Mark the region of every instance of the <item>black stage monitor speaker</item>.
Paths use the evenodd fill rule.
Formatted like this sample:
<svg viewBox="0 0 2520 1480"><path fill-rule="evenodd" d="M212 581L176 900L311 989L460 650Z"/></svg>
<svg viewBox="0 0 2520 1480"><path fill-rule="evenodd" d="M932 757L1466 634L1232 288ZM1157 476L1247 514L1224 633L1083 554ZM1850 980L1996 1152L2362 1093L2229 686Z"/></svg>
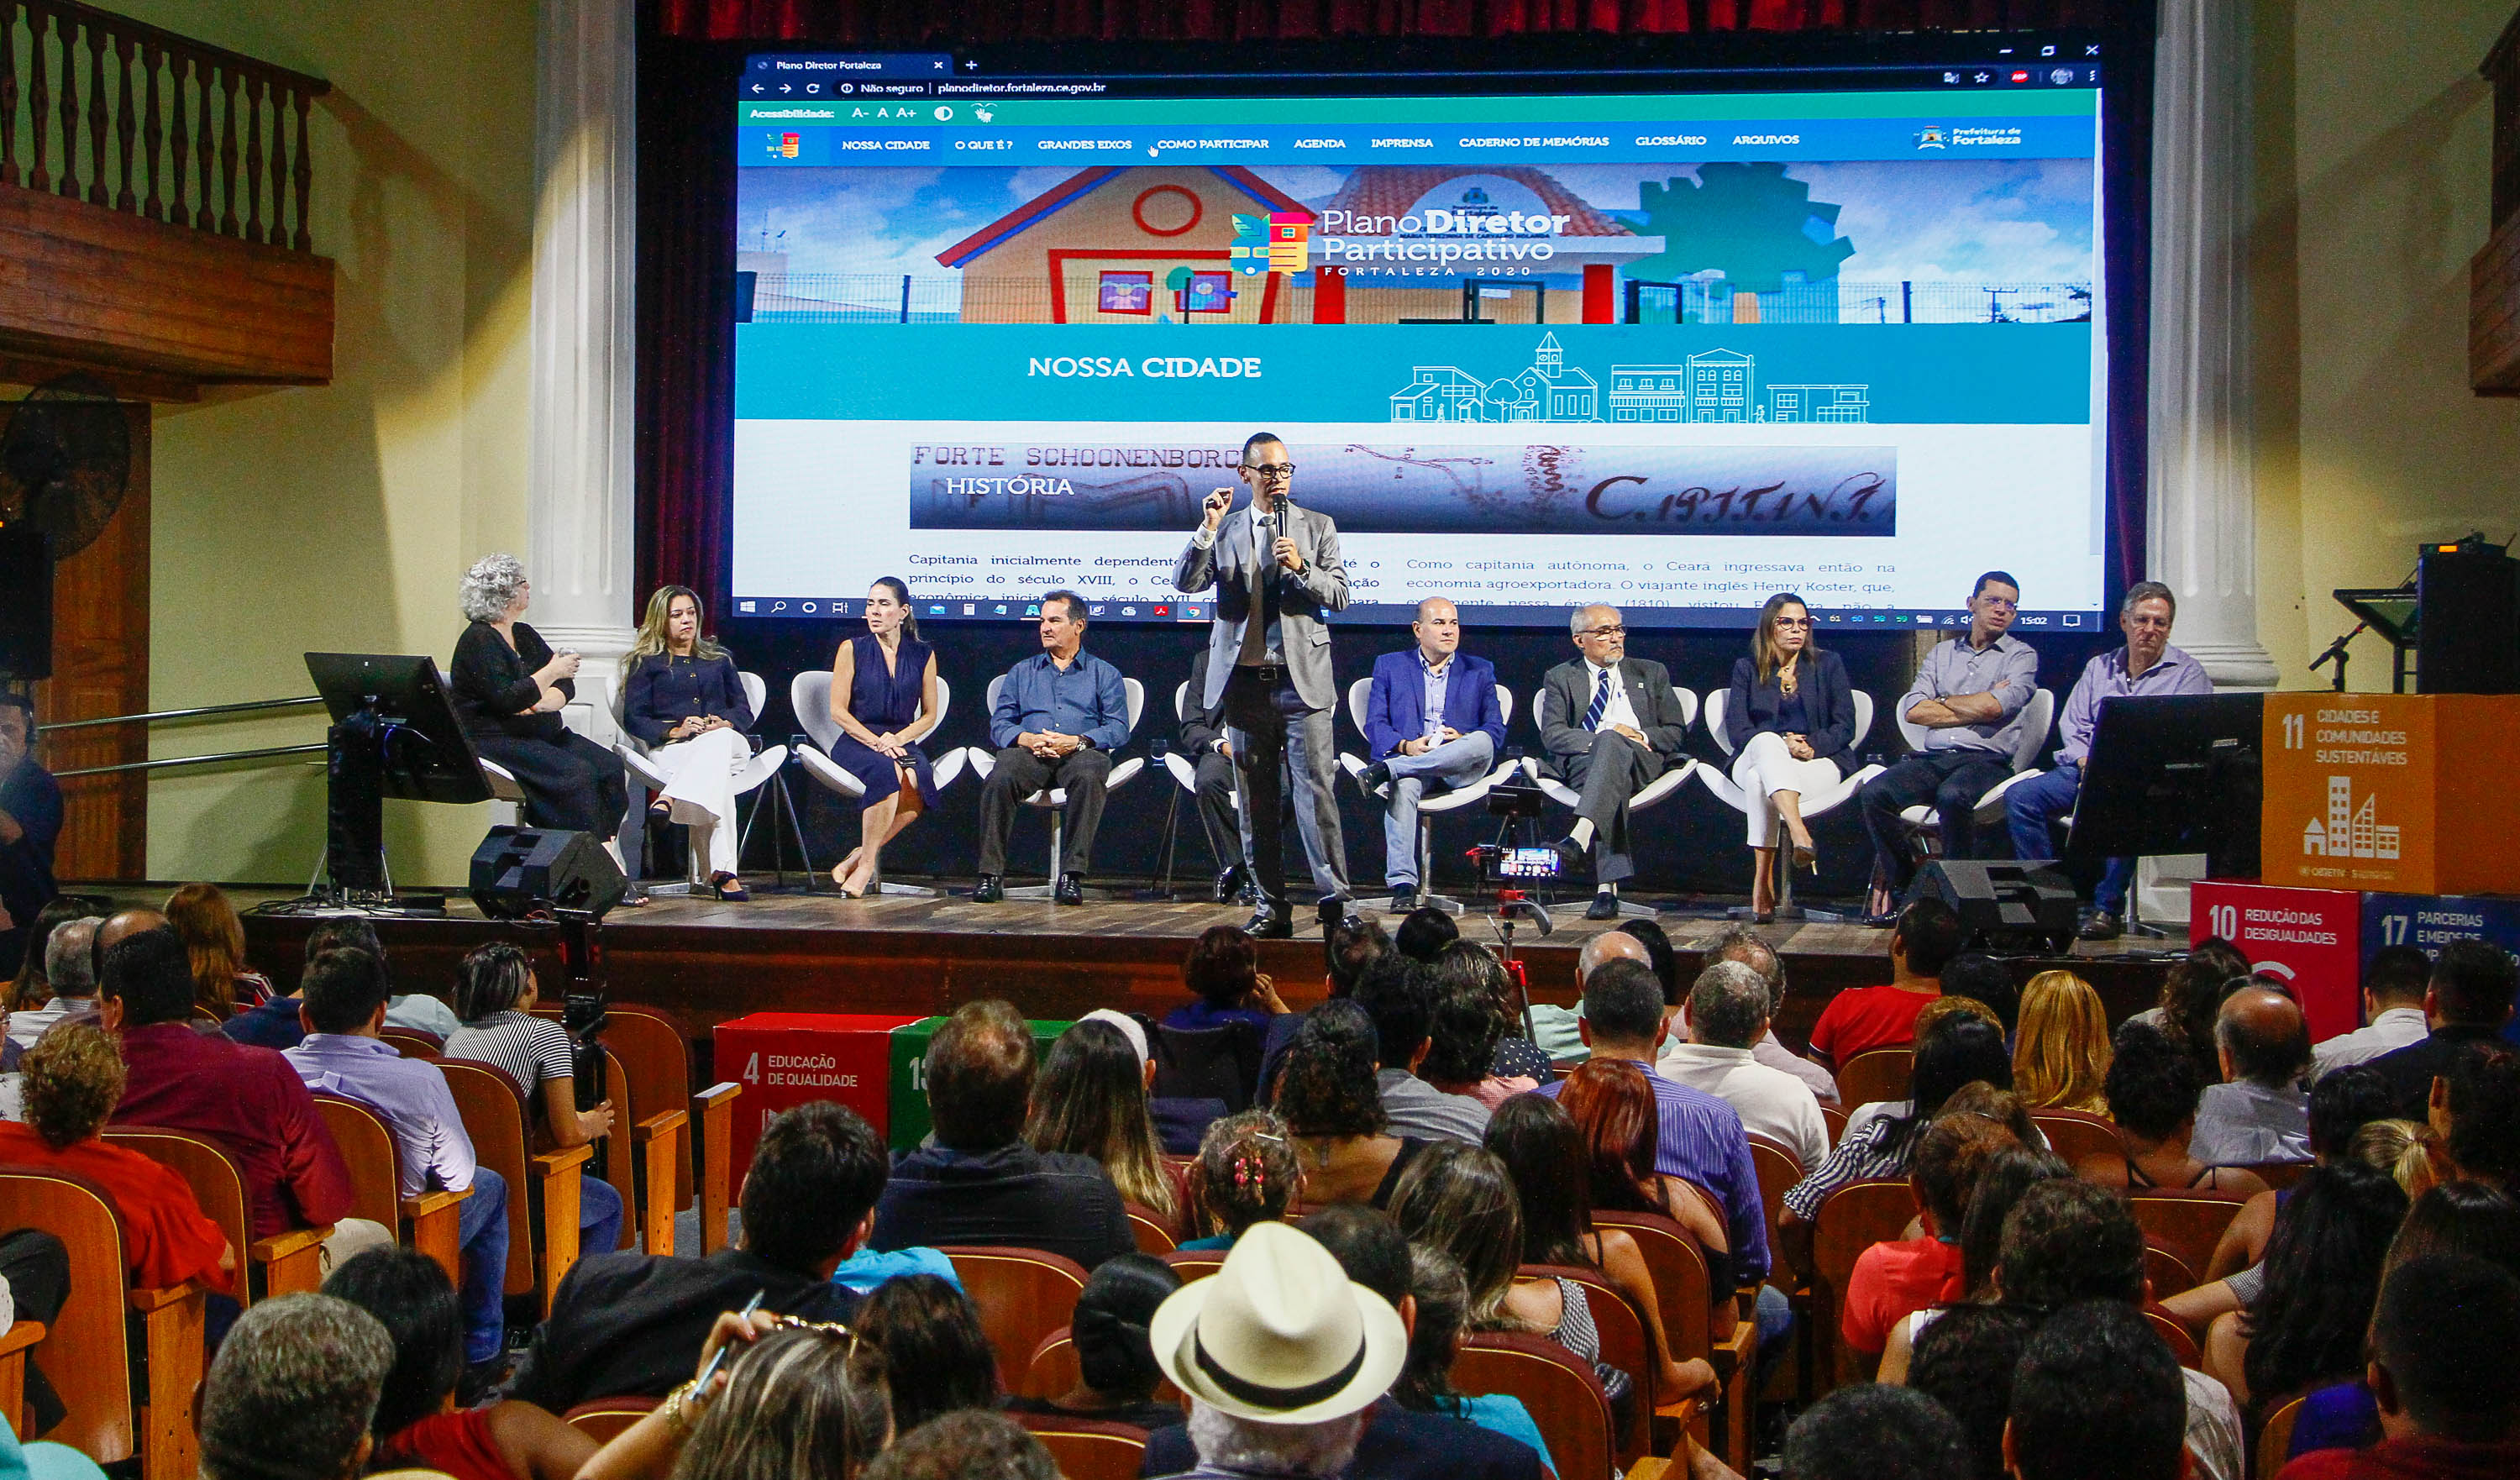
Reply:
<svg viewBox="0 0 2520 1480"><path fill-rule="evenodd" d="M2005 861L1938 860L1921 869L1902 904L1927 897L1939 898L1960 918L1965 949L1993 951L2044 947L2060 952L2070 950L2078 928L2077 897L2071 881L2053 867Z"/></svg>
<svg viewBox="0 0 2520 1480"><path fill-rule="evenodd" d="M472 859L470 884L472 899L485 917L497 919L520 919L538 909L582 911L600 918L620 902L627 888L623 873L593 833L502 826L491 829Z"/></svg>
<svg viewBox="0 0 2520 1480"><path fill-rule="evenodd" d="M2421 694L2520 694L2520 564L2502 549L2473 538L2453 544L2429 544L2421 547L2418 565L2417 688Z"/></svg>
<svg viewBox="0 0 2520 1480"><path fill-rule="evenodd" d="M53 596L53 566L46 535L29 521L0 527L0 679L30 681L51 677Z"/></svg>

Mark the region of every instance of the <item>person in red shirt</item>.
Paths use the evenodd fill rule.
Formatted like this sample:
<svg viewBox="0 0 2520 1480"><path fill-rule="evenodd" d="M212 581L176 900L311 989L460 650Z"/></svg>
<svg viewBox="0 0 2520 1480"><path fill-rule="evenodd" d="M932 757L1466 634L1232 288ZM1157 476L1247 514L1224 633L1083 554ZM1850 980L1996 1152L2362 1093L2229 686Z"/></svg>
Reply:
<svg viewBox="0 0 2520 1480"><path fill-rule="evenodd" d="M117 1125L159 1127L199 1134L218 1142L237 1161L247 1186L251 1236L265 1238L294 1228L340 1224L353 1203L350 1177L302 1079L281 1054L196 1031L190 1024L195 988L186 947L171 927L137 930L106 951L100 992L104 1026L119 1037L128 1082L111 1121Z"/></svg>
<svg viewBox="0 0 2520 1480"><path fill-rule="evenodd" d="M2392 1271L2382 1290L2370 1328L2366 1379L2377 1404L2384 1440L2367 1450L2315 1450L2285 1464L2277 1480L2477 1480L2520 1474L2520 1279L2493 1264L2468 1255L2445 1254L2412 1259Z"/></svg>
<svg viewBox="0 0 2520 1480"><path fill-rule="evenodd" d="M1916 1239L1876 1243L1859 1255L1841 1302L1841 1332L1868 1378L1878 1365L1892 1329L1907 1316L1933 1304L1957 1301L1966 1294L1958 1231L1980 1172L1996 1153L2020 1144L2003 1122L1970 1110L1946 1111L1919 1136L1911 1162L1910 1182L1923 1216L1924 1235Z"/></svg>
<svg viewBox="0 0 2520 1480"><path fill-rule="evenodd" d="M1888 985L1843 990L1830 1000L1810 1033L1811 1056L1835 1070L1868 1049L1911 1045L1914 1039L1914 1018L1924 1006L1942 994L1938 975L1961 947L1961 929L1958 916L1939 899L1922 898L1903 909L1889 945L1895 980Z"/></svg>
<svg viewBox="0 0 2520 1480"><path fill-rule="evenodd" d="M73 1022L50 1030L22 1059L24 1123L0 1120L0 1162L73 1175L102 1188L117 1209L132 1283L141 1288L164 1288L192 1279L220 1294L232 1290L236 1254L215 1224L202 1212L188 1185L176 1173L137 1151L103 1142L97 1135L123 1092L126 1069L112 1040L93 1024Z"/></svg>

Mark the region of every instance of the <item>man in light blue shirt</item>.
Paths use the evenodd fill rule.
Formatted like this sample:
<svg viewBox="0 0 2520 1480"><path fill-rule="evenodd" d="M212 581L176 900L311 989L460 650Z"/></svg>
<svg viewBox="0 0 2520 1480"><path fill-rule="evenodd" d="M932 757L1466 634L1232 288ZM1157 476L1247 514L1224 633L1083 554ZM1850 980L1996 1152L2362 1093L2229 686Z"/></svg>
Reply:
<svg viewBox="0 0 2520 1480"><path fill-rule="evenodd" d="M2175 617L2175 596L2165 584L2146 580L2131 586L2121 604L2120 625L2128 640L2123 648L2092 657L2070 694L2058 726L2062 742L2054 769L2013 786L2004 797L2014 855L2023 861L2055 857L2051 826L2073 810L2102 701L2124 695L2209 695L2213 688L2200 663L2168 643ZM2136 866L2134 858L2110 858L2094 892L2094 913L2080 933L2087 940L2113 940L2122 933L2125 906Z"/></svg>
<svg viewBox="0 0 2520 1480"><path fill-rule="evenodd" d="M976 902L1002 901L1006 849L1016 806L1037 791L1063 787L1062 832L1064 856L1058 862L1054 896L1058 904L1082 905L1082 885L1103 805L1113 751L1126 742L1131 729L1123 678L1113 665L1080 651L1088 618L1085 601L1073 592L1056 591L1040 602L1039 635L1043 652L1016 664L1003 680L991 716L990 737L999 749L986 768Z"/></svg>
<svg viewBox="0 0 2520 1480"><path fill-rule="evenodd" d="M358 1101L385 1123L396 1142L400 1200L433 1189L470 1193L458 1208L467 1362L477 1367L500 1358L504 1335L503 1294L509 1254L508 1188L497 1173L479 1166L449 1087L435 1064L406 1057L381 1039L389 992L385 966L377 957L352 946L324 951L307 965L300 982L301 1015L307 1036L283 1054L311 1091Z"/></svg>
<svg viewBox="0 0 2520 1480"><path fill-rule="evenodd" d="M1895 924L1894 909L1917 871L1903 811L1929 802L1937 810L1945 858L1981 858L1974 814L1980 797L2011 774L2010 758L2019 740L2020 714L2037 691L2037 653L2007 632L2017 613L2018 583L2009 573L1994 569L1979 576L1968 604L1969 629L1932 648L1894 712L1927 732L1923 747L1877 775L1858 791L1859 807L1875 850L1876 880L1887 886L1888 900L1876 899L1873 924Z"/></svg>

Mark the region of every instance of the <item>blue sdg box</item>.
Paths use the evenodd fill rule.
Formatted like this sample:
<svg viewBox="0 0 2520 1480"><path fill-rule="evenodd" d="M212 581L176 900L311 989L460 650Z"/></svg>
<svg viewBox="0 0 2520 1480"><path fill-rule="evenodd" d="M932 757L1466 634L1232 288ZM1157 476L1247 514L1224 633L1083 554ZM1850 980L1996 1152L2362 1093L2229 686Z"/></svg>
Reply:
<svg viewBox="0 0 2520 1480"><path fill-rule="evenodd" d="M2365 892L2362 907L2362 928L2364 957L2386 945L2411 945L2434 957L2443 943L2457 939L2485 939L2520 955L2520 898L2505 896L2426 896ZM2520 1017L2504 1028L2505 1037L2520 1043Z"/></svg>

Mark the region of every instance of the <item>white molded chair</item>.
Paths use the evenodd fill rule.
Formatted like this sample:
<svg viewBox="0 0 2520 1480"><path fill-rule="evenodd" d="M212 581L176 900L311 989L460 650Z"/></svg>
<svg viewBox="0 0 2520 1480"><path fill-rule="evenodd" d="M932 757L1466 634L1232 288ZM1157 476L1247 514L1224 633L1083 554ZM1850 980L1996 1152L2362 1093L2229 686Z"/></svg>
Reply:
<svg viewBox="0 0 2520 1480"><path fill-rule="evenodd" d="M1829 811L1852 799L1863 785L1884 769L1878 765L1862 767L1828 789L1801 792L1801 812L1807 820ZM1729 776L1729 765L1701 767L1698 774L1706 788L1726 804L1746 817L1753 806L1774 810L1768 797L1747 795ZM1730 689L1710 691L1704 708L1704 724L1711 740L1729 759L1735 753L1726 729ZM1791 848L1780 845L1777 851L1777 918L1801 918L1786 913L1796 909L1790 901L1793 876ZM1859 751L1872 725L1875 707L1871 695L1857 689L1852 695L1857 729L1848 748Z"/></svg>
<svg viewBox="0 0 2520 1480"><path fill-rule="evenodd" d="M1023 800L1025 805L1044 809L1050 813L1052 825L1049 858L1049 884L1007 888L1004 894L1011 899L1053 899L1063 854L1063 806L1066 798L1063 786L1037 790ZM1143 709L1146 691L1142 682L1134 678L1123 678L1128 728L1134 738ZM1145 758L1136 756L1115 761L1104 784L1106 794L1131 781L1145 769ZM994 769L995 749L974 746L966 751L972 773L984 782ZM987 709L992 715L1004 682L1004 674L990 680L986 693Z"/></svg>
<svg viewBox="0 0 2520 1480"><path fill-rule="evenodd" d="M1629 803L1631 816L1662 802L1679 790L1692 773L1705 771L1694 757L1682 756L1678 764L1638 792ZM1542 772L1539 759L1535 757L1524 760L1526 773L1552 800L1570 809L1580 804L1579 792ZM1682 711L1685 726L1696 720L1700 703L1694 692L1674 685L1673 692ZM1545 709L1549 691L1544 687L1536 692L1532 711L1535 726L1544 736L1548 725ZM1654 918L1655 910L1628 903L1623 897L1620 904L1621 918ZM1558 911L1581 911L1590 907L1588 902L1557 906Z"/></svg>
<svg viewBox="0 0 2520 1480"><path fill-rule="evenodd" d="M829 752L840 737L840 729L830 713L832 670L814 669L797 674L791 682L790 700L796 719L814 743L797 751L799 761L816 782L846 800L862 802L865 788L858 779L830 758ZM931 753L931 768L935 785L940 792L964 771L966 755L960 747ZM878 894L932 898L942 892L931 888L881 881L878 875ZM949 682L939 675L937 724L929 733L930 740L941 731L950 710L951 690Z"/></svg>
<svg viewBox="0 0 2520 1480"><path fill-rule="evenodd" d="M643 818L652 799L665 789L670 781L653 762L652 749L621 725L621 708L626 695L626 686L613 694L611 708L618 736L612 750L622 760L632 791L629 814L634 826ZM739 799L775 779L786 762L788 746L773 745L758 751L735 783ZM651 894L690 894L707 887L705 862L698 845L688 848L689 861L685 882L652 886ZM766 701L766 682L756 674L739 671L739 678L757 725ZM737 826L735 819L726 819L720 826ZM742 827L743 834L748 838L749 826Z"/></svg>
<svg viewBox="0 0 2520 1480"><path fill-rule="evenodd" d="M1434 815L1460 810L1483 801L1498 781L1514 770L1514 762L1499 759L1488 776L1465 786L1420 797L1417 850L1419 884L1418 902L1456 916L1466 912L1462 901L1431 892L1431 831ZM1346 706L1351 723L1361 736L1367 734L1366 721L1372 680L1369 677L1352 681L1346 692ZM1509 728L1515 705L1513 695L1504 684L1494 685L1504 720ZM1338 757L1340 765L1353 780L1370 764L1365 757L1343 752ZM1359 901L1358 909L1388 909L1389 896L1376 900Z"/></svg>
<svg viewBox="0 0 2520 1480"><path fill-rule="evenodd" d="M2021 736L2009 760L2013 774L1981 795L1972 811L1981 824L2002 824L2005 815L2004 796L2012 787L2043 772L2035 764L2046 744L2052 725L2057 701L2052 690L2039 689L2021 713ZM1901 819L1909 827L1915 845L1930 856L1939 852L1939 817L1931 805L1916 805L1902 810ZM1895 717L1899 731L1912 750L1921 751L1930 732L1902 715Z"/></svg>

